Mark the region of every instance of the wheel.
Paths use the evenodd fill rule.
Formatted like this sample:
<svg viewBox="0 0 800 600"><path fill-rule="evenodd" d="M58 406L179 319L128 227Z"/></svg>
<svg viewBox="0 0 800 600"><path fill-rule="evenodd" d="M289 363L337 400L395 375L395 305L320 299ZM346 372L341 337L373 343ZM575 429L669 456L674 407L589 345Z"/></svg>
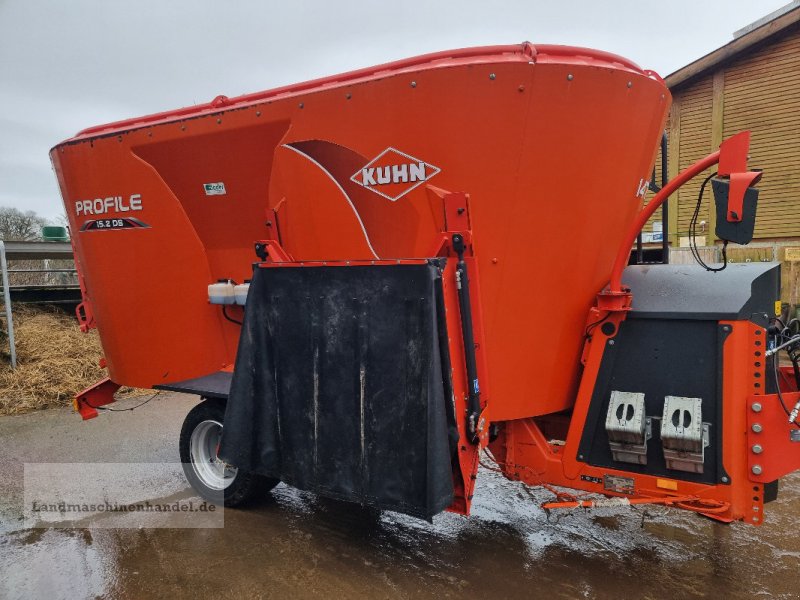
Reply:
<svg viewBox="0 0 800 600"><path fill-rule="evenodd" d="M179 444L180 455L184 472L188 481L201 497L214 503L228 507L242 506L275 487L279 480L251 473L226 464L218 458L217 453L221 437L225 412L225 402L218 400L206 399L196 406L187 414L182 427Z"/></svg>

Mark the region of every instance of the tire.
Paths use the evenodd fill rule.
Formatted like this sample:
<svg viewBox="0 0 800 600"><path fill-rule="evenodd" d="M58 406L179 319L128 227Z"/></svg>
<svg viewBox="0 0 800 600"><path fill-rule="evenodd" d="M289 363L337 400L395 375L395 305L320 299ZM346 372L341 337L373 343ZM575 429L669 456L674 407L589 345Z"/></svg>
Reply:
<svg viewBox="0 0 800 600"><path fill-rule="evenodd" d="M225 401L210 399L205 399L187 414L182 426L179 442L180 455L184 472L188 481L201 497L215 504L230 507L244 506L273 488L278 484L279 480L262 476L227 465L218 459L216 455L225 415Z"/></svg>

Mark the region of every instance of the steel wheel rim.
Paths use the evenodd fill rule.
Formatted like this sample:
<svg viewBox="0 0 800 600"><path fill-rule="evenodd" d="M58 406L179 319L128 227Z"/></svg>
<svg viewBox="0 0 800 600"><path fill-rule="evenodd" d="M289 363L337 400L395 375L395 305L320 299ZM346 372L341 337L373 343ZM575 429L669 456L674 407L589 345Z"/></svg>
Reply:
<svg viewBox="0 0 800 600"><path fill-rule="evenodd" d="M216 490L223 490L231 485L237 475L237 468L228 465L218 458L217 454L222 432L222 424L214 420L205 420L197 425L191 434L190 443L190 455L192 467L199 480L208 488Z"/></svg>

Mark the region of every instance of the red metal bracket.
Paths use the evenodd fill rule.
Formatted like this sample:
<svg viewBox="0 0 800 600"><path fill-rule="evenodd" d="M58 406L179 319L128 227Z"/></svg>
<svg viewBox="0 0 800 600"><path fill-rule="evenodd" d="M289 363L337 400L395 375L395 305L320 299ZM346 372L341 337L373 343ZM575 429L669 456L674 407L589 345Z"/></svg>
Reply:
<svg viewBox="0 0 800 600"><path fill-rule="evenodd" d="M720 147L720 155L718 173L719 177L728 177L730 181L726 217L729 222L738 222L742 221L744 195L747 189L758 182L762 176L761 172L747 170L747 158L750 140L750 131L744 131L723 141Z"/></svg>
<svg viewBox="0 0 800 600"><path fill-rule="evenodd" d="M469 198L467 194L460 192L446 194L443 199L445 216L445 230L449 232L467 232L471 230L469 206Z"/></svg>
<svg viewBox="0 0 800 600"><path fill-rule="evenodd" d="M83 333L87 333L96 326L91 306L87 301L83 301L76 306L75 311L76 317L78 321L80 329Z"/></svg>
<svg viewBox="0 0 800 600"><path fill-rule="evenodd" d="M122 387L107 377L78 393L73 401L74 410L79 413L83 420L91 419L98 416L97 408L113 403L115 401L114 394Z"/></svg>
<svg viewBox="0 0 800 600"><path fill-rule="evenodd" d="M75 268L81 294L82 301L76 307L75 312L80 328L83 333L88 333L88 331L96 327L93 311L87 293L86 285L83 275L79 258L75 251L73 244L73 251Z"/></svg>
<svg viewBox="0 0 800 600"><path fill-rule="evenodd" d="M284 250L278 241L270 239L265 240L259 240L255 242L256 251L259 257L264 257L262 260L280 263L289 262L293 262L292 256Z"/></svg>
<svg viewBox="0 0 800 600"><path fill-rule="evenodd" d="M434 194L436 198L441 199L444 215L443 230L436 240L427 256L436 257L454 256L451 239L453 234L460 234L464 240L466 256L474 256L474 250L472 244L472 236L469 203L469 195L462 192L449 192L432 186L428 189Z"/></svg>
<svg viewBox="0 0 800 600"><path fill-rule="evenodd" d="M617 292L606 289L601 292L597 295L597 301L596 306L598 310L609 312L625 312L631 310L632 296L628 288L624 288Z"/></svg>
<svg viewBox="0 0 800 600"><path fill-rule="evenodd" d="M734 173L743 172L747 170L747 156L749 151L750 135L750 131L744 131L723 141L720 145L720 152L718 170L719 176L729 176Z"/></svg>
<svg viewBox="0 0 800 600"><path fill-rule="evenodd" d="M730 175L730 183L727 208L726 217L729 222L741 222L743 213L743 204L745 193L749 187L756 184L760 180L762 173L749 171L741 173L734 173Z"/></svg>
<svg viewBox="0 0 800 600"><path fill-rule="evenodd" d="M799 392L781 394L786 410L780 405L781 399L777 394L753 395L748 398L747 417L747 445L749 477L751 481L761 483L771 482L800 469L800 427L789 424L786 409L790 411L800 398Z"/></svg>

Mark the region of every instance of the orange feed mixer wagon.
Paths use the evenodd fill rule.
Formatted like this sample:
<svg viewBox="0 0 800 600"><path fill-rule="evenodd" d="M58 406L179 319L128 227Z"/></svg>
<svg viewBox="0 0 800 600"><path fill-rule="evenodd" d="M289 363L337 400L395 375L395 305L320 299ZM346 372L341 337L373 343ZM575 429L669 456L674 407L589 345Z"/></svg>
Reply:
<svg viewBox="0 0 800 600"><path fill-rule="evenodd" d="M779 353L797 354L796 324L779 320L779 274L776 264L627 266L633 242L650 215L682 184L703 172L717 210L717 237L746 244L753 233L759 173L747 169L748 132L734 136L664 185L645 207L643 203L672 97L659 76L617 56L593 50L525 43L438 53L264 92L86 129L50 151L69 218L83 295L78 314L83 329L98 328L110 377L80 394L74 404L84 418L95 417L120 385L193 392L203 399L186 417L179 444L187 477L203 497L235 506L281 481L319 494L429 519L444 509L468 515L482 452L510 479L562 489L547 507L592 506L597 500L562 488L611 497L599 503L652 503L683 507L722 521L762 522L764 503L776 497L779 478L800 467L800 429L794 419L800 396L792 369L779 367Z"/></svg>

